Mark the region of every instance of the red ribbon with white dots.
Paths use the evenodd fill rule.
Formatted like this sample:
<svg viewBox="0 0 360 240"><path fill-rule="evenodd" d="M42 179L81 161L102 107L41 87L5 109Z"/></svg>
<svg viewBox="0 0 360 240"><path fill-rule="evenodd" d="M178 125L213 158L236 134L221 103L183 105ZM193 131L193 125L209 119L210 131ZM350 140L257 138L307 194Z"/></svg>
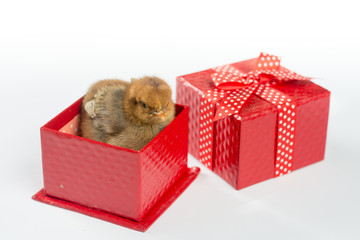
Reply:
<svg viewBox="0 0 360 240"><path fill-rule="evenodd" d="M240 120L241 118L238 114L249 97L254 94L277 106L278 110L278 125L277 144L275 166L275 177L283 175L292 171L294 152L295 120L296 112L296 104L288 95L270 86L283 81L294 80L310 80L310 78L302 76L280 66L280 61L279 57L263 53L262 52L257 60L255 68L249 72L243 72L230 65L226 65L214 68L215 72L211 77L216 88L202 93L200 112L200 161L209 168L212 169L213 125L214 121L233 115Z"/></svg>

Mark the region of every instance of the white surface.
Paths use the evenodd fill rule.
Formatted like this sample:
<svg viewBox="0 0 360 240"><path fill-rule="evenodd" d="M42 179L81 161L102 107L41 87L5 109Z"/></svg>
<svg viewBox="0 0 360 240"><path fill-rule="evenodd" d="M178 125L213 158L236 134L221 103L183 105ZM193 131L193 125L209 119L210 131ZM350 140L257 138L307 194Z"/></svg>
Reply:
<svg viewBox="0 0 360 240"><path fill-rule="evenodd" d="M360 35L358 25L360 18L354 1L247 1L132 1L102 1L98 3L70 1L1 1L0 6L0 49L1 147L0 188L1 192L0 239L229 239L360 239L359 229L360 203L359 184L360 176L359 135L359 103ZM258 56L261 51L282 56L282 64L301 74L320 78L315 82L332 91L326 155L326 160L286 176L264 182L237 192L215 174L202 167L200 176L185 192L155 223L145 234L76 213L36 202L30 197L43 187L42 177L39 128L58 113L84 94L91 83L104 78L117 78L128 79L145 75L157 75L167 80L175 92L175 76ZM200 164L189 156L189 166Z"/></svg>

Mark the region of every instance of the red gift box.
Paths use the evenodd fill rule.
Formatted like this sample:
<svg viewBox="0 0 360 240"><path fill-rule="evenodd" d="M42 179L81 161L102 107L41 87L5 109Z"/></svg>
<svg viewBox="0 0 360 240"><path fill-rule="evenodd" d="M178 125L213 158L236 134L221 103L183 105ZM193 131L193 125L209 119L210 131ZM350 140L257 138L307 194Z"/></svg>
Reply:
<svg viewBox="0 0 360 240"><path fill-rule="evenodd" d="M199 72L177 77L177 103L189 105L189 152L206 166L216 173L235 188L240 189L268 179L282 175L316 162L322 160L324 156L328 116L330 92L299 75L281 66L279 58L262 53L259 58L252 59Z"/></svg>
<svg viewBox="0 0 360 240"><path fill-rule="evenodd" d="M32 198L43 202L65 208L108 221L140 231L145 231L172 203L191 183L199 173L199 168L187 168L188 140L188 107L176 105L176 118L139 152L83 138L76 135L79 118L79 112L81 105L81 98L73 104L41 128L41 141L44 184L44 188Z"/></svg>

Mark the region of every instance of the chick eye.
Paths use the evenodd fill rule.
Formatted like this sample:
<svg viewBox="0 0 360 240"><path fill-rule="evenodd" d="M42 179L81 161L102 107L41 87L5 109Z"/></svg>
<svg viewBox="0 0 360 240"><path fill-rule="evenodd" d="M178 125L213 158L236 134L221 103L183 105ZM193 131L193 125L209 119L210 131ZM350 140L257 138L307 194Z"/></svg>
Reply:
<svg viewBox="0 0 360 240"><path fill-rule="evenodd" d="M143 102L141 102L143 108L146 109L147 107L145 103Z"/></svg>

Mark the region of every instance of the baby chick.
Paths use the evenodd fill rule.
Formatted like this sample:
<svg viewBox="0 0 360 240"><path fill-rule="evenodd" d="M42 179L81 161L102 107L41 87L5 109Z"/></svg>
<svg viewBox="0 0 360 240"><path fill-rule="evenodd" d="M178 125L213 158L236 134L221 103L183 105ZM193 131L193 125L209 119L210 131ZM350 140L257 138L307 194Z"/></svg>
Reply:
<svg viewBox="0 0 360 240"><path fill-rule="evenodd" d="M106 80L100 81L91 86L89 90L83 99L81 110L80 135L86 138L122 147L139 151L148 143L164 128L175 118L175 109L173 101L171 99L171 90L167 83L161 79L156 77L144 77L139 79L132 79L131 83L120 80Z"/></svg>

